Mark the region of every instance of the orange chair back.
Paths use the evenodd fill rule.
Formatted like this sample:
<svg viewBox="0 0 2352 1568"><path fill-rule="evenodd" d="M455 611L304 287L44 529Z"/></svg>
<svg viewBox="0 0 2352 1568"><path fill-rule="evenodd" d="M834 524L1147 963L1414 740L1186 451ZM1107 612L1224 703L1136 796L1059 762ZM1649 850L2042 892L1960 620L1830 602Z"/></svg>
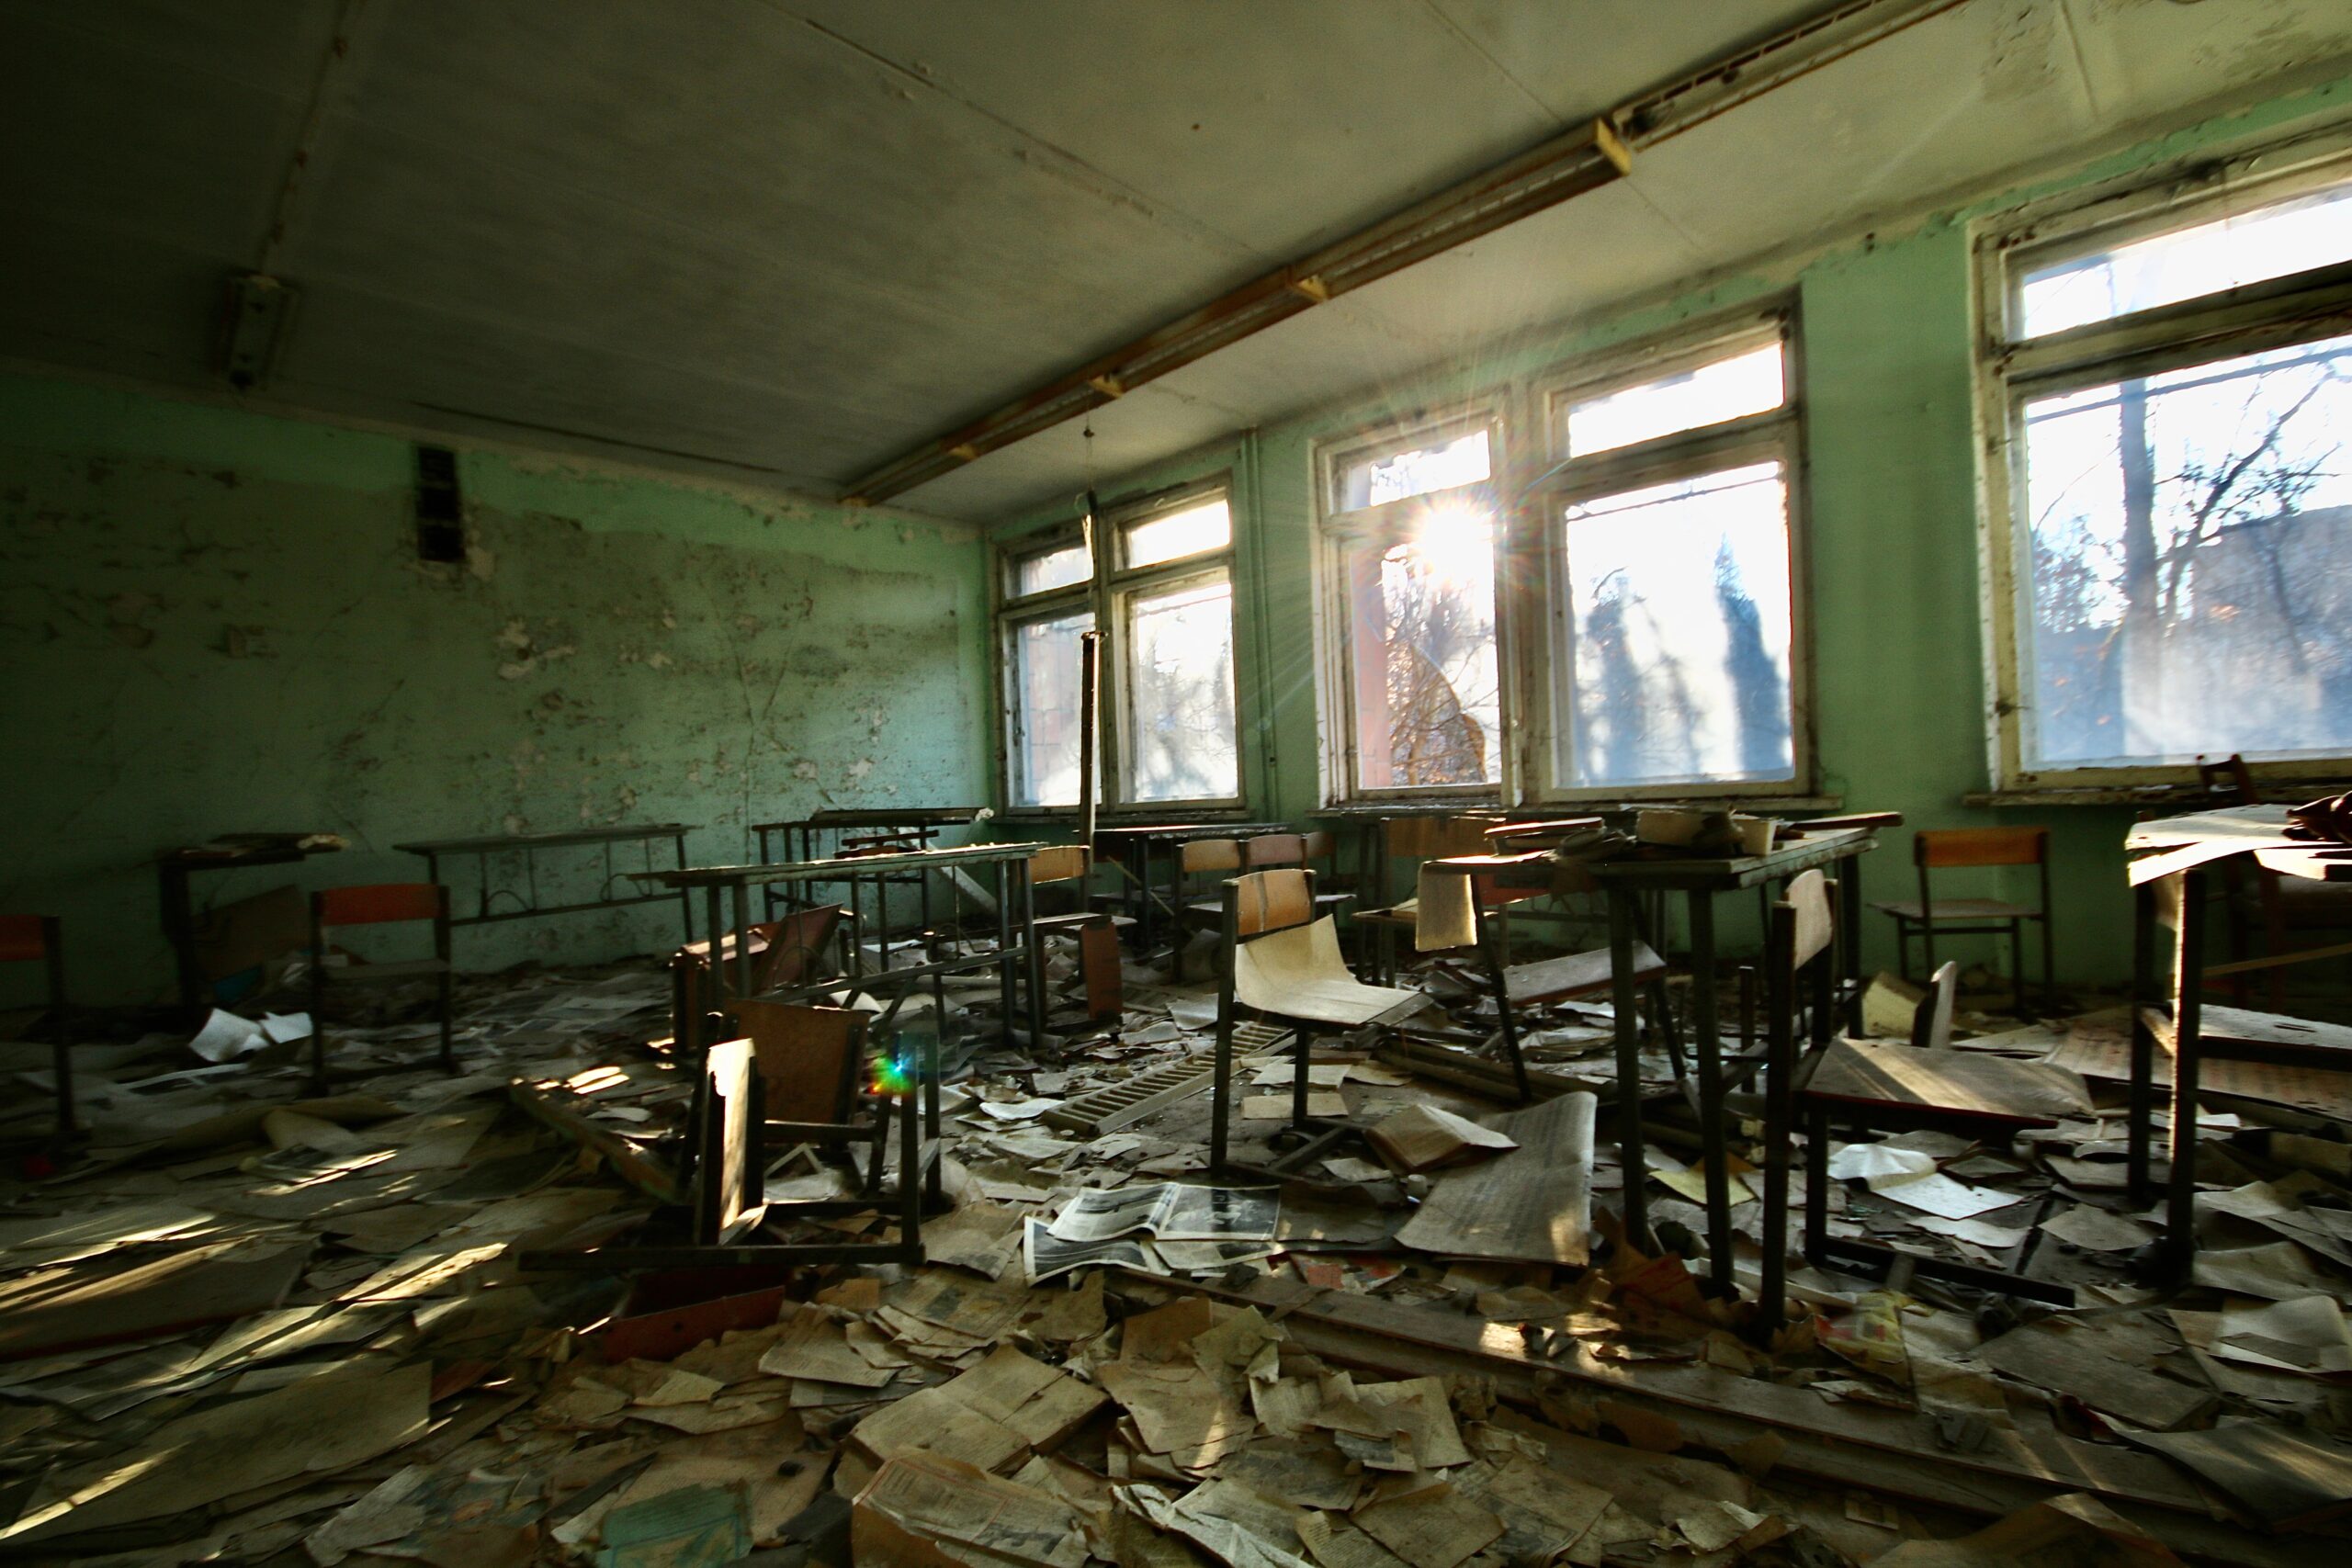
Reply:
<svg viewBox="0 0 2352 1568"><path fill-rule="evenodd" d="M1048 846L1035 852L1030 859L1030 879L1033 884L1043 884L1084 878L1089 872L1090 859L1087 848L1083 844Z"/></svg>
<svg viewBox="0 0 2352 1568"><path fill-rule="evenodd" d="M33 962L48 958L47 918L37 915L0 915L0 963Z"/></svg>
<svg viewBox="0 0 2352 1568"><path fill-rule="evenodd" d="M1235 933L1238 938L1246 938L1304 924L1314 917L1313 874L1298 869L1280 869L1244 874L1227 883L1235 910Z"/></svg>
<svg viewBox="0 0 2352 1568"><path fill-rule="evenodd" d="M1919 830L1914 839L1914 863L1923 868L2046 864L2048 854L2049 829L2041 827Z"/></svg>
<svg viewBox="0 0 2352 1568"><path fill-rule="evenodd" d="M1180 868L1184 873L1238 870L1242 865L1240 840L1229 839L1204 839L1185 841L1179 846Z"/></svg>
<svg viewBox="0 0 2352 1568"><path fill-rule="evenodd" d="M1250 868L1300 866L1306 859L1306 838L1295 833L1271 833L1257 836L1243 841L1242 848L1244 864Z"/></svg>
<svg viewBox="0 0 2352 1568"><path fill-rule="evenodd" d="M333 928L416 920L437 920L446 917L447 907L447 888L443 885L428 883L372 885L325 889L313 894L313 907L320 924Z"/></svg>

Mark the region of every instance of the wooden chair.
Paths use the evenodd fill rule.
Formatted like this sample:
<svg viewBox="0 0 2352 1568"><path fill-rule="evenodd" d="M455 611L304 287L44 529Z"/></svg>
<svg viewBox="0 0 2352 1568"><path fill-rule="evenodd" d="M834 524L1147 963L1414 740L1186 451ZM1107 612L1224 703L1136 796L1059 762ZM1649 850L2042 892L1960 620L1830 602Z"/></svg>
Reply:
<svg viewBox="0 0 2352 1568"><path fill-rule="evenodd" d="M1360 903L1374 905L1351 911L1350 925L1371 933L1370 953L1361 955L1374 984L1395 985L1399 971L1399 950L1412 946L1418 927L1418 897L1389 905L1392 890L1388 881L1396 864L1410 864L1418 879L1419 866L1429 860L1484 853L1489 848L1486 831L1491 823L1485 818L1396 817L1381 819L1377 830L1380 852L1369 871Z"/></svg>
<svg viewBox="0 0 2352 1568"><path fill-rule="evenodd" d="M1476 956L1473 964L1439 956L1437 966L1468 989L1491 998L1497 1004L1498 1027L1481 1048L1491 1053L1498 1047L1510 1066L1521 1103L1530 1102L1532 1095L1520 1042L1522 1025L1518 1010L1611 993L1614 987L1614 968L1607 948L1513 964L1509 962L1503 920L1510 906L1596 887L1578 865L1537 852L1449 857L1425 862L1421 869L1422 904L1431 919L1417 923L1416 946L1435 933L1436 911L1429 907L1442 879L1459 879L1468 905L1472 942L1466 949L1424 949L1442 953L1467 951ZM1656 1027L1663 1032L1678 1077L1684 1077L1680 1046L1666 998L1667 964L1645 942L1635 941L1635 983L1646 994Z"/></svg>
<svg viewBox="0 0 2352 1568"><path fill-rule="evenodd" d="M1917 900L1877 902L1871 906L1890 915L1896 923L1899 971L1908 979L1910 942L1915 936L1921 942L1926 969L1936 970L1935 945L1938 935L2009 935L2018 1006L2024 1006L2023 926L2030 921L2040 926L2044 1000L2055 992L2048 828L2028 827L1918 831L1914 838L1914 857L1920 889ZM2029 865L2039 869L2039 902L2032 906L1985 898L1933 898L1930 874L1933 870Z"/></svg>
<svg viewBox="0 0 2352 1568"><path fill-rule="evenodd" d="M845 973L840 944L843 936L855 940L843 906L825 905L796 909L783 918L752 926L745 940L751 966L751 994L756 996ZM714 986L709 940L684 943L672 957L673 1038L677 1050L694 1053L721 1037L710 1025L721 988ZM718 940L719 963L737 963L736 934L727 931Z"/></svg>
<svg viewBox="0 0 2352 1568"><path fill-rule="evenodd" d="M833 1148L869 1145L870 1157L862 1183L867 1191L878 1190L882 1178L889 1120L876 1105L868 1103L867 1035L873 1015L859 1010L745 999L731 1001L726 1010L750 1042L759 1081L763 1134L772 1146L807 1143Z"/></svg>
<svg viewBox="0 0 2352 1568"><path fill-rule="evenodd" d="M1814 1266L1883 1274L1902 1258L1917 1275L2063 1305L2074 1305L2072 1289L2026 1278L2019 1272L1906 1253L1881 1245L1835 1237L1828 1233L1829 1145L1833 1130L1859 1137L1930 1129L2007 1148L2022 1130L2050 1127L2092 1110L2087 1089L2077 1074L2049 1065L1951 1048L1950 1036L1957 994L1958 964L1949 961L1939 969L1916 1011L1909 1044L1833 1039L1801 1064L1777 1063L1768 1079L1768 1098L1788 1093L1794 1113L1767 1122L1768 1161L1775 1143L1784 1147L1792 1119L1805 1130L1806 1187L1805 1257ZM1796 916L1799 931L1813 930L1816 915ZM1768 1263L1775 1241L1767 1236ZM1786 1202L1784 1173L1780 1205Z"/></svg>
<svg viewBox="0 0 2352 1568"><path fill-rule="evenodd" d="M1134 922L1130 917L1114 915L1100 908L1082 908L1072 911L1035 916L1031 922L1032 950L1028 966L1028 984L1035 999L1029 1015L1040 1028L1052 1022L1052 994L1045 980L1046 944L1053 941L1073 941L1078 950L1079 1021L1087 1026L1117 1023L1124 1012L1119 931ZM1082 902L1092 866L1091 852L1085 845L1072 844L1044 848L1031 857L1029 877L1033 889L1074 882Z"/></svg>
<svg viewBox="0 0 2352 1568"><path fill-rule="evenodd" d="M1785 1303L1790 1156L1795 1130L1795 1077L1801 1061L1810 1064L1828 1046L1837 1019L1836 903L1830 882L1816 869L1793 877L1770 910L1763 970L1765 1030L1763 1048L1764 1190L1762 1196L1762 1276L1758 1294L1759 1338L1781 1325ZM1725 1079L1736 1088L1741 1075L1727 1070Z"/></svg>
<svg viewBox="0 0 2352 1568"><path fill-rule="evenodd" d="M429 978L436 980L440 1043L439 1066L455 1073L449 892L444 884L373 884L328 889L311 894L310 965L313 1091L323 1093L327 1085L325 999L329 984L390 984ZM354 927L413 922L431 923L434 956L428 959L344 965L330 974L328 931Z"/></svg>
<svg viewBox="0 0 2352 1568"><path fill-rule="evenodd" d="M1221 905L1218 1009L1214 1065L1210 1170L1216 1176L1227 1173L1234 1038L1241 1009L1290 1026L1293 1039L1293 1102L1288 1133L1306 1141L1284 1157L1276 1169L1305 1164L1351 1131L1345 1123L1317 1123L1308 1115L1310 1045L1316 1032L1340 1032L1393 1023L1419 1008L1425 999L1420 991L1367 986L1357 981L1340 954L1334 917L1316 917L1315 874L1302 868L1250 873L1226 882Z"/></svg>
<svg viewBox="0 0 2352 1568"><path fill-rule="evenodd" d="M1175 925L1170 978L1180 984L1184 977L1184 955L1193 931L1217 929L1219 905L1216 900L1201 897L1210 886L1242 869L1242 840L1236 839L1204 839L1188 840L1178 845L1180 897L1172 913Z"/></svg>
<svg viewBox="0 0 2352 1568"><path fill-rule="evenodd" d="M71 1024L66 1003L61 918L51 915L0 915L0 963L38 963L44 965L46 977L46 1022L51 1033L58 1111L57 1133L70 1135L78 1129L72 1078Z"/></svg>

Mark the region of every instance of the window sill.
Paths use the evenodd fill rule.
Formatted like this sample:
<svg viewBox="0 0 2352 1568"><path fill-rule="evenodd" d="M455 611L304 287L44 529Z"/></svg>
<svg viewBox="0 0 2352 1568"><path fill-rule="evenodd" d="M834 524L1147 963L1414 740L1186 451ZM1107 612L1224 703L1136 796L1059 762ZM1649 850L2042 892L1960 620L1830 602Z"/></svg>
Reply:
<svg viewBox="0 0 2352 1568"><path fill-rule="evenodd" d="M1996 808L2077 807L2138 807L2189 810L2216 805L2211 793L2196 784L2168 784L2063 786L1991 790L1967 793L1960 798L1963 806ZM2352 786L2352 780L2311 778L2293 780L2256 780L2256 794L2260 803L2293 805Z"/></svg>
<svg viewBox="0 0 2352 1568"><path fill-rule="evenodd" d="M1623 814L1656 808L1709 811L1735 810L1757 815L1798 816L1833 813L1846 809L1843 795L1800 795L1708 796L1679 799L1626 799L1610 796L1504 805L1493 796L1334 803L1307 814L1317 819L1367 819L1386 817L1465 815L1495 815L1521 821L1564 816Z"/></svg>

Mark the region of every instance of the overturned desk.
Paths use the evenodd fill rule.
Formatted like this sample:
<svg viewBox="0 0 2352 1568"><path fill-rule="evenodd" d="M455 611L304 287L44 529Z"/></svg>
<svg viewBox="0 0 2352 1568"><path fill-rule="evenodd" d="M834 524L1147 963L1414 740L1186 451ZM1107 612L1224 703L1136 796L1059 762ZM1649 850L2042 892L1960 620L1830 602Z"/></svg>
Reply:
<svg viewBox="0 0 2352 1568"><path fill-rule="evenodd" d="M887 898L890 885L913 877L944 883L952 923L958 922L967 906L979 906L993 926L994 944L968 953L945 952L956 933L926 931L923 963L867 972L854 943L846 976L809 978L763 998L780 1001L804 1000L844 991L887 999L887 1019L920 983L929 982L940 1017L944 1018L944 981L955 975L997 970L1004 1029L1010 1036L1019 990L1027 994L1032 1038L1042 1027L1035 1015L1043 989L1038 950L1030 937L1034 914L1029 860L1039 846L1029 843L989 843L781 863L695 868L633 874L689 899L700 889L713 953L713 1003L721 1011L729 1000L754 997L752 889L830 885L845 889L853 914L866 896ZM705 1045L696 1020L680 1019L680 1044L691 1050ZM996 885L992 892L971 878L972 869L994 866Z"/></svg>
<svg viewBox="0 0 2352 1568"><path fill-rule="evenodd" d="M475 885L472 911L461 913L453 896L453 928L636 905L676 897L690 937L692 906L684 892L639 892L623 885L623 879L638 874L615 869L612 853L616 845L637 844L650 871L656 843L670 842L678 870L687 866L686 835L695 829L690 824L661 823L510 835L487 835L397 844L394 849L424 859L427 880L441 884L443 858L472 859ZM592 897L551 903L540 903L538 853L551 850L593 847L602 850L602 875ZM492 861L501 854L520 854L521 888L494 886Z"/></svg>
<svg viewBox="0 0 2352 1568"><path fill-rule="evenodd" d="M1717 894L1746 890L1859 857L1875 848L1879 818L1871 826L1825 827L1803 832L1764 853L1713 856L1648 848L1623 859L1592 861L1584 867L1608 895L1611 956L1623 1214L1626 1235L1638 1247L1648 1246L1634 953L1637 901L1645 895L1681 892L1687 899L1690 931L1691 994L1689 1034L1693 1043L1708 1202L1710 1275L1725 1294L1733 1285L1733 1258L1724 1126L1722 1044L1717 1012L1717 961L1713 900ZM1850 867L1838 877L1841 955L1848 981L1859 983L1859 939L1861 908L1859 874Z"/></svg>

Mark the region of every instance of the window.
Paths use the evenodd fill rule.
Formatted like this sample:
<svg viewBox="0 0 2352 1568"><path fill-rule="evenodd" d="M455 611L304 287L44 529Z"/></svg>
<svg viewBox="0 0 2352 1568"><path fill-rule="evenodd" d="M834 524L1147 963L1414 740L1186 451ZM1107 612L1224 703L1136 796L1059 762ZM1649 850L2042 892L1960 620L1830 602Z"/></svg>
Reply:
<svg viewBox="0 0 2352 1568"><path fill-rule="evenodd" d="M1338 724L1332 771L1339 793L1361 796L1398 790L1491 793L1501 778L1503 713L1497 637L1498 513L1489 487L1493 434L1489 415L1356 444L1325 454L1324 556L1331 598Z"/></svg>
<svg viewBox="0 0 2352 1568"><path fill-rule="evenodd" d="M1777 312L1684 335L1553 389L1547 408L1554 448L1564 458L1531 492L1541 526L1542 572L1550 622L1547 656L1530 679L1542 732L1532 755L1533 793L1546 796L1799 793L1806 783L1792 529L1799 433L1788 365L1788 322Z"/></svg>
<svg viewBox="0 0 2352 1568"><path fill-rule="evenodd" d="M1990 343L1984 377L1986 424L1999 434L1989 466L1998 771L2008 785L2157 782L2182 777L2198 756L2233 753L2318 772L2352 752L2352 472L2342 437L2352 418L2352 183L2340 164L2182 203L2155 193L2109 199L1987 237L1979 247Z"/></svg>
<svg viewBox="0 0 2352 1568"><path fill-rule="evenodd" d="M1232 804L1240 796L1235 674L1230 510L1226 491L1217 485L1110 508L1102 521L1099 553L1080 532L1064 531L1009 547L1000 557L1008 798L1014 808L1075 806L1080 796L1080 647L1084 635L1101 626L1109 638L1103 656L1100 772L1104 805Z"/></svg>

